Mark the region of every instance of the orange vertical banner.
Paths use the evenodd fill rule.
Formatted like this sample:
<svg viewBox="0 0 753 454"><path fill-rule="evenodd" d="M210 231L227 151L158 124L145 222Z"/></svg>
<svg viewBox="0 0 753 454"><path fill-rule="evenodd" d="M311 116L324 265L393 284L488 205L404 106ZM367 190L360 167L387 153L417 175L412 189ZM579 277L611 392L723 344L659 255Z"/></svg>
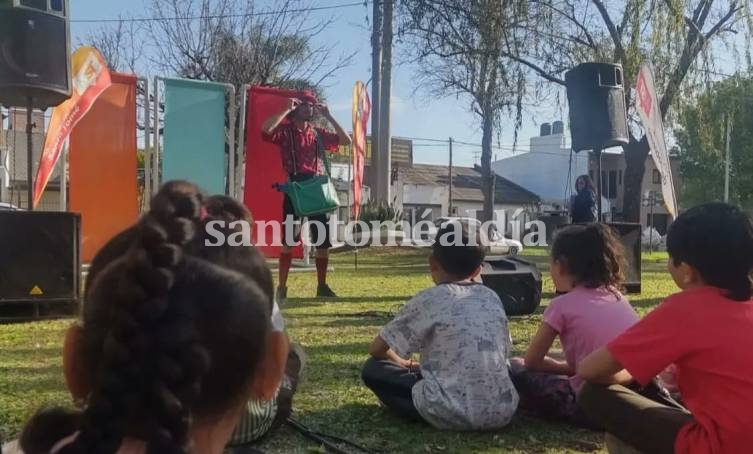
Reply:
<svg viewBox="0 0 753 454"><path fill-rule="evenodd" d="M111 77L105 61L101 54L95 48L84 46L72 54L71 62L73 75L72 84L73 88L71 97L53 109L34 185L33 206L37 206L61 153L63 143L69 136L72 130L76 125L89 111L98 98L111 84Z"/></svg>
<svg viewBox="0 0 753 454"><path fill-rule="evenodd" d="M136 104L137 76L111 73L112 84L95 102L88 115L80 121L71 134L69 165L69 189L70 211L80 213L82 218L82 262L90 262L97 251L112 237L136 221L138 216L137 146L136 135Z"/></svg>

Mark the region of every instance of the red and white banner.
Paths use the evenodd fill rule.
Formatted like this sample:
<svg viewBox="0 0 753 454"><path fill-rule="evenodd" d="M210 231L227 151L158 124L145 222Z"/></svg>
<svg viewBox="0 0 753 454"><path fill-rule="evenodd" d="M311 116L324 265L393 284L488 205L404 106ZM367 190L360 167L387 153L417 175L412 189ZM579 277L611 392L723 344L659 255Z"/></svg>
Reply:
<svg viewBox="0 0 753 454"><path fill-rule="evenodd" d="M354 198L352 208L352 215L354 220L359 219L362 195L364 167L366 152L366 134L371 105L369 96L363 82L359 81L355 85L353 91L352 118L353 125L352 150L353 159L352 163L353 167L353 192Z"/></svg>
<svg viewBox="0 0 753 454"><path fill-rule="evenodd" d="M636 106L644 128L654 162L661 175L662 194L665 207L674 220L677 215L677 205L670 160L666 146L663 123L659 106L659 100L655 88L653 73L649 63L644 62L641 66L637 79L636 86L637 97Z"/></svg>
<svg viewBox="0 0 753 454"><path fill-rule="evenodd" d="M105 60L99 52L93 47L81 47L73 53L71 62L72 68L72 96L58 106L53 109L34 185L33 206L37 206L62 151L62 146L77 123L85 116L101 93L105 91L111 84L110 74Z"/></svg>

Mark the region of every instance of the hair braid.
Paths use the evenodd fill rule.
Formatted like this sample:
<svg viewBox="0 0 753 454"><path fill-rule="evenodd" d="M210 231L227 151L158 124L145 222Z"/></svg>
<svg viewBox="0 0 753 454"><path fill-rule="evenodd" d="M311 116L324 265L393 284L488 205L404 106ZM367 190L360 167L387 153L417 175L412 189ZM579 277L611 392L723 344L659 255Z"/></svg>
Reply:
<svg viewBox="0 0 753 454"><path fill-rule="evenodd" d="M138 415L152 415L143 428L150 452L171 453L189 452L190 407L200 390L201 377L209 366L209 355L197 341L198 336L191 323L196 310L171 303L169 296L176 280L176 271L182 264L185 246L189 245L196 235L202 200L200 190L189 182L168 182L153 199L150 210L138 224L139 240L130 250L126 257L110 266L123 266L125 273L101 273L105 279L95 283L91 298L107 298L111 300L110 329L104 339L102 372L89 399L89 405L84 412L80 434L72 450L80 452L116 452L125 434L125 430Z"/></svg>

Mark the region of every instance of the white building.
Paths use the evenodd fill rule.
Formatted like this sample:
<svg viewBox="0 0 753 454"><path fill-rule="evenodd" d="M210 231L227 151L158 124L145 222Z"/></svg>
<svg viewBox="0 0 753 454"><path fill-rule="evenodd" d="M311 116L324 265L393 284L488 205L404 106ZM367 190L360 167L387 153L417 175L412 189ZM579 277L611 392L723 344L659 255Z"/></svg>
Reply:
<svg viewBox="0 0 753 454"><path fill-rule="evenodd" d="M542 211L553 211L566 210L570 195L574 194L574 183L579 175L588 174L596 185L597 162L593 153L587 152L573 153L567 140L562 122L558 121L550 125L546 123L542 125L540 136L530 138L530 151L502 159L491 164L495 172L534 193L542 199ZM602 197L602 210L607 220L618 221L623 220L624 188L623 175L626 166L622 148L616 147L603 152L601 161ZM652 211L654 225L661 234L665 234L670 221L666 209L662 206L651 207L644 205L641 210L641 223L644 228L650 225ZM650 154L646 161L641 194L651 191L661 193L659 173ZM671 157L674 184L677 192L680 186L680 178L677 158Z"/></svg>
<svg viewBox="0 0 753 454"><path fill-rule="evenodd" d="M550 134L549 124L542 125L542 135L530 138L530 151L501 159L491 164L495 173L521 186L541 198L543 211L554 211L567 210L570 196L574 193L574 187L577 176L589 174L589 153L585 152L577 153L572 153L566 139L561 122L555 122L553 130ZM610 213L610 202L602 196L602 213Z"/></svg>

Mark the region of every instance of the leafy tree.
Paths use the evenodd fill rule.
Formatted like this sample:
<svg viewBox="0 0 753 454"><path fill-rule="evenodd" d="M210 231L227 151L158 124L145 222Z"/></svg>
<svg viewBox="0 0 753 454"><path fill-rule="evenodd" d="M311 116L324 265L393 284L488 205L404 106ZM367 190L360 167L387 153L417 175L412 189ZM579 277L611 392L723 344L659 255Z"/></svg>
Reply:
<svg viewBox="0 0 753 454"><path fill-rule="evenodd" d="M526 15L527 1L514 0L403 0L398 6L398 35L405 44L404 48L419 69L417 84L433 97L455 96L469 101L469 109L479 120L482 132L482 147L481 160L484 200L483 218L489 219L493 217L494 201L494 174L491 169L492 145L495 130L499 133L503 111L515 116L515 133L522 123L521 105L524 94L524 74L516 64L505 57L504 53L506 42L520 18Z"/></svg>
<svg viewBox="0 0 753 454"><path fill-rule="evenodd" d="M671 106L676 105L696 87L712 78L719 55L734 46L728 39L732 33L751 30L750 0L627 0L620 2L605 2L601 0L530 0L527 19L520 23L506 43L505 51L508 57L527 67L535 77L528 84L540 88L551 83L564 87L564 72L579 63L589 61L620 63L624 69L626 87L633 88L641 61L653 62L662 118L670 122L675 119L667 115ZM626 96L631 115L630 143L623 147L626 160L624 206L624 217L630 221L639 221L642 182L649 146L635 115L633 97L628 89ZM750 60L746 39L745 56Z"/></svg>
<svg viewBox="0 0 753 454"><path fill-rule="evenodd" d="M705 202L722 200L724 195L724 185L727 118L731 123L730 145L730 202L738 204L748 209L753 209L753 131L750 127L753 122L753 79L740 76L735 76L714 84L694 102L688 104L681 115L676 135L680 149L680 170L682 178L681 199L685 207Z"/></svg>

